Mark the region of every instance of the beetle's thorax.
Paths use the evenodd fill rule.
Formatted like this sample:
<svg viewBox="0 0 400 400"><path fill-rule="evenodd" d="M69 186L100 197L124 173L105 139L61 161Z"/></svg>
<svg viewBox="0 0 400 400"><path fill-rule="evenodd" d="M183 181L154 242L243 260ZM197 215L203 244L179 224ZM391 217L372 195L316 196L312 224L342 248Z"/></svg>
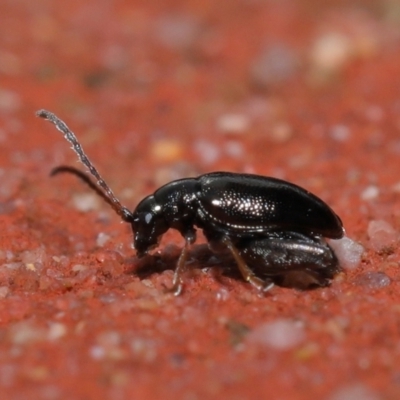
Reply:
<svg viewBox="0 0 400 400"><path fill-rule="evenodd" d="M141 201L133 212L132 224L132 228L134 232L134 246L139 256L143 255L156 246L164 233L171 228L178 230L182 235L190 241L194 241L194 225L196 210L196 180L190 178L171 182L157 190L153 195L148 196Z"/></svg>

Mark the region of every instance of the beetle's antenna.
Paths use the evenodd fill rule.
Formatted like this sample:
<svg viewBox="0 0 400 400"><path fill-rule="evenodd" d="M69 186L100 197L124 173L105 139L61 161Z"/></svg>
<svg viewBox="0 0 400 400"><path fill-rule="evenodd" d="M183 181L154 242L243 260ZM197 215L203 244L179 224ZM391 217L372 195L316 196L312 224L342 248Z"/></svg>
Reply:
<svg viewBox="0 0 400 400"><path fill-rule="evenodd" d="M78 156L80 161L88 168L90 173L96 178L97 183L100 187L95 186L95 185L86 174L83 173L72 167L62 167L56 168L52 171L52 175L62 172L68 172L77 176L85 182L103 198L125 222L132 222L132 213L127 208L123 206L103 179L84 152L74 133L69 129L67 125L54 114L46 110L42 110L36 111L36 115L49 121L54 124L59 131L64 135L64 138L72 144L72 148Z"/></svg>
<svg viewBox="0 0 400 400"><path fill-rule="evenodd" d="M109 199L96 183L92 181L89 175L75 167L65 165L61 165L54 168L50 171L50 176L52 177L56 175L64 173L68 173L74 175L84 182L88 186L107 202L107 203L111 205Z"/></svg>

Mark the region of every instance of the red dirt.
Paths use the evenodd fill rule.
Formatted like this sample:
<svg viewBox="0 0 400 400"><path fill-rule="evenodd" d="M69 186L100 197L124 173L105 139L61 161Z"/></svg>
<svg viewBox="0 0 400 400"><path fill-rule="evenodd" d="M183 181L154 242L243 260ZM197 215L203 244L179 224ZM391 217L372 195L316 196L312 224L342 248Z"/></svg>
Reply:
<svg viewBox="0 0 400 400"><path fill-rule="evenodd" d="M3 1L0 5L0 222L0 399L193 399L214 398L247 399L400 399L400 253L398 249L400 224L400 116L400 9L397 1L328 1L165 1L160 3L117 1L53 2ZM349 237L366 248L359 266L339 274L330 287L308 291L276 287L262 298L235 273L235 268L219 262L201 242L191 250L191 267L182 296L165 295L183 240L170 231L153 257L137 260L130 231L107 206L72 176L48 177L50 169L61 164L77 165L75 156L54 128L33 115L37 109L47 108L62 117L76 133L93 162L125 205L132 206L167 181L219 169L280 177L299 184L323 198L342 218ZM282 347L268 336L277 327L290 335ZM373 231L375 221L388 222L383 233Z"/></svg>

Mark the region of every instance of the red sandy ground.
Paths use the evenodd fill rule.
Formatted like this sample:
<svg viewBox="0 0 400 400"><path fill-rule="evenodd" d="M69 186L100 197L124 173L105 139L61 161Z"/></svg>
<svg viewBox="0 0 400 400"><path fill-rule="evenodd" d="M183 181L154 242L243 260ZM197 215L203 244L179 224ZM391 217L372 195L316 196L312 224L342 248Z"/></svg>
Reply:
<svg viewBox="0 0 400 400"><path fill-rule="evenodd" d="M397 1L263 1L257 0L207 1L97 1L3 0L0 5L0 221L0 399L194 399L215 398L246 399L400 399L400 279L398 237L400 226L399 174L400 168L400 7ZM329 203L343 220L348 236L366 247L360 267L339 274L330 287L309 291L277 287L262 298L235 273L235 267L220 262L202 245L193 248L190 259L193 272L187 273L185 289L180 298L165 293L183 241L177 234L167 233L154 258L136 259L130 229L82 184L69 175L49 179L50 168L62 164L77 165L75 156L53 127L33 115L38 108L50 109L68 122L111 187L129 208L166 181L216 170L244 171L281 177L306 187ZM266 324L282 321L299 327L301 335L283 350L253 337ZM394 228L383 248L366 234L372 220L384 220ZM383 276L387 284L377 284L371 276ZM79 209L87 199L92 210Z"/></svg>

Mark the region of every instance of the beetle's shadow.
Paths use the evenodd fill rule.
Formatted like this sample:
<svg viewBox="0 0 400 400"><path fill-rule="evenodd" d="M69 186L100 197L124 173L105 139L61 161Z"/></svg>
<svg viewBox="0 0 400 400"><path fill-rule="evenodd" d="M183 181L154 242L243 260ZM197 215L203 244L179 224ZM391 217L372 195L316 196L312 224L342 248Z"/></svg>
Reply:
<svg viewBox="0 0 400 400"><path fill-rule="evenodd" d="M239 271L232 257L228 251L215 255L206 244L200 244L192 247L188 252L186 263L187 267L186 270L189 274L191 270L214 269L218 271L216 275L226 276L238 280L242 279ZM169 270L175 270L181 251L180 247L173 245L168 245L162 252L152 255L148 255L140 259L131 257L128 261L129 264L134 264L134 267L128 271L136 275L141 279L145 279L156 273L160 273Z"/></svg>
<svg viewBox="0 0 400 400"><path fill-rule="evenodd" d="M209 269L213 272L214 278L224 284L224 277L229 278L243 282L243 278L232 256L228 250L219 252L217 255L211 251L206 243L194 246L189 250L187 260L187 272L205 269ZM156 273L161 273L167 270L175 270L181 251L180 247L173 245L168 245L162 252L146 256L140 259L132 258L128 260L128 264L134 264L134 268L129 268L129 273L135 274L141 279L146 279ZM323 280L319 280L313 275L301 270L287 272L283 274L274 276L272 278L275 284L279 286L303 290L310 290L329 285L329 279ZM271 278L261 269L254 271L259 278L266 279Z"/></svg>

